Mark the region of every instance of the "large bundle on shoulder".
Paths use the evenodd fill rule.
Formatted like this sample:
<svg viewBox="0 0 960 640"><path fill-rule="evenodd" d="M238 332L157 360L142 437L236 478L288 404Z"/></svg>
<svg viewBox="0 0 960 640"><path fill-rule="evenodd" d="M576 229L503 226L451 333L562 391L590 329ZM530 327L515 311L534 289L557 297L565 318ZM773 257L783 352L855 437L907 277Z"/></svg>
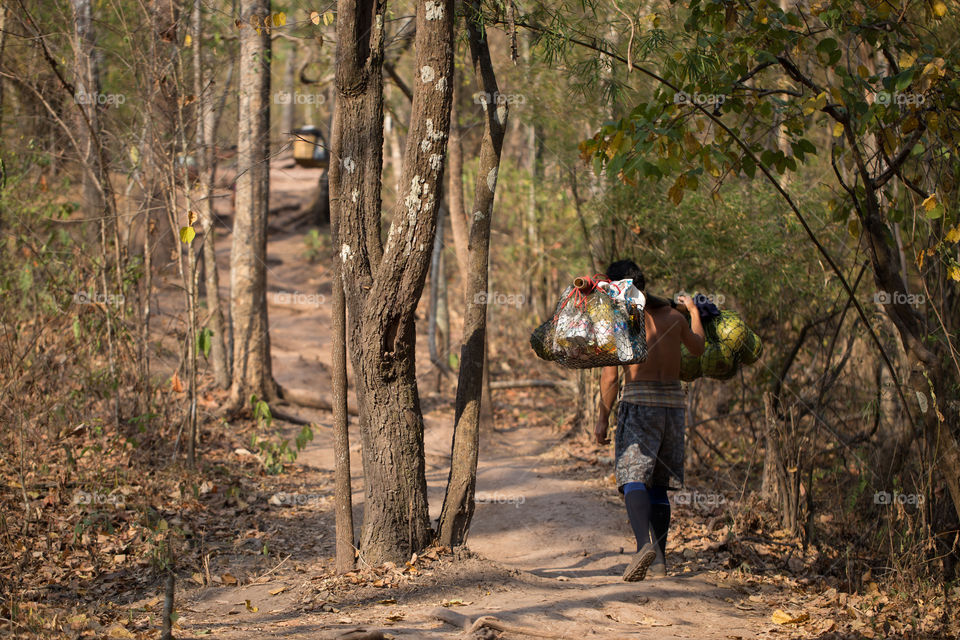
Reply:
<svg viewBox="0 0 960 640"><path fill-rule="evenodd" d="M537 356L569 368L588 368L640 363L646 359L646 336L644 322L644 297L630 279L613 282L602 276L576 278L573 285L564 290L556 306L554 315L532 332L530 343Z"/></svg>
<svg viewBox="0 0 960 640"><path fill-rule="evenodd" d="M741 366L755 363L762 356L763 344L759 336L751 330L736 312L722 309L717 316L702 319L705 336L705 351L700 357L694 356L683 346L681 346L681 360L680 379L686 381L691 381L700 377L706 377L723 380L731 379L739 370Z"/></svg>

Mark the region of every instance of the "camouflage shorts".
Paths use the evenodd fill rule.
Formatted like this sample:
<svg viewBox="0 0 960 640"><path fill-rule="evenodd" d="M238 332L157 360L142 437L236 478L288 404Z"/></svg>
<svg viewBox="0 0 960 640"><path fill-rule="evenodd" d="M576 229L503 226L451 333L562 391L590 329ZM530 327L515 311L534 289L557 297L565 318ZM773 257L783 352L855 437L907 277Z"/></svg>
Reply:
<svg viewBox="0 0 960 640"><path fill-rule="evenodd" d="M621 401L618 411L618 425L615 437L616 469L616 479L619 491L627 482L642 482L652 486L669 486L671 475L681 486L683 482L685 423L685 409L678 408L638 405Z"/></svg>

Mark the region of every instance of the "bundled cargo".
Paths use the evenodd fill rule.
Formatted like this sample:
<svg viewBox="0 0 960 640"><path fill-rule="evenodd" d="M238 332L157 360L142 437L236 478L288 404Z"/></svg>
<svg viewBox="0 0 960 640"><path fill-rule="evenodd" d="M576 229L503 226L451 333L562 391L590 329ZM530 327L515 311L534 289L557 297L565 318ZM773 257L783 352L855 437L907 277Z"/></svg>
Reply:
<svg viewBox="0 0 960 640"><path fill-rule="evenodd" d="M762 356L763 344L759 336L749 328L736 311L722 310L718 316L704 321L705 343L704 353L698 357L692 355L685 347L681 346L681 358L680 379L686 381L691 381L700 377L707 377L724 380L734 377L741 365L754 364Z"/></svg>
<svg viewBox="0 0 960 640"><path fill-rule="evenodd" d="M569 368L587 368L639 363L646 359L646 337L643 316L644 296L632 286L632 281L627 280L612 282L603 277L585 278L576 278L573 286L567 287L562 294L552 317L532 332L530 343L537 356Z"/></svg>

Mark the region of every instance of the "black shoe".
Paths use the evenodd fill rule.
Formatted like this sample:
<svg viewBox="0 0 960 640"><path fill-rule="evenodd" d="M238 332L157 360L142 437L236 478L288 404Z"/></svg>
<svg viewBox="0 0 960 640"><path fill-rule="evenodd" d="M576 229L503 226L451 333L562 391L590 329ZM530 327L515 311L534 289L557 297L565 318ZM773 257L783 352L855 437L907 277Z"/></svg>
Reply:
<svg viewBox="0 0 960 640"><path fill-rule="evenodd" d="M628 565L623 575L623 581L630 582L642 581L645 577L648 569L656 558L656 552L652 543L647 543L633 557L631 561Z"/></svg>
<svg viewBox="0 0 960 640"><path fill-rule="evenodd" d="M658 558L658 559L651 564L648 570L647 575L648 578L664 578L668 576L665 562L664 562Z"/></svg>

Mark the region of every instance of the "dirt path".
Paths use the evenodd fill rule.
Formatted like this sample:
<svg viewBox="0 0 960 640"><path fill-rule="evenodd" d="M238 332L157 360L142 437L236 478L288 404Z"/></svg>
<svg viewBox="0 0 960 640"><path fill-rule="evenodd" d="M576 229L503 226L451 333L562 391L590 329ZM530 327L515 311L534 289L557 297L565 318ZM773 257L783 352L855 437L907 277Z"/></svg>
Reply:
<svg viewBox="0 0 960 640"><path fill-rule="evenodd" d="M356 627L379 628L398 638L452 637L456 629L431 617L430 611L444 602L466 616L494 615L507 622L576 638L695 638L704 640L753 637L768 625L769 611L746 594L758 592L718 568L723 556L716 553L724 532L706 530L694 512L675 508L678 533L668 549L672 577L629 584L619 579L634 545L625 512L610 478L610 462L588 463L574 456L555 428L517 418L501 421L503 429L483 436L478 477L478 505L467 546L471 552L418 560L416 575L407 566L382 572L384 586L360 574L349 590L326 576L333 556L332 470L333 460L330 414L298 408L299 415L316 421L315 438L298 457L299 472L283 479L290 487L259 528L270 533L270 555L256 554L263 535L254 531L252 549L213 558L211 572L221 584L183 586L179 623L181 637L252 638L256 637L313 638ZM325 390L329 387L329 278L324 266L305 262L302 234L274 234L269 239L269 311L275 376L284 385ZM448 471L452 418L451 400L424 392L428 486L432 519L438 517ZM352 427L354 491L357 527L361 521L363 496L358 432ZM536 410L536 403L573 402L558 391L539 391L523 398ZM290 173L275 176L275 188L285 179L313 183ZM221 238L221 258L227 267L228 244ZM299 293L300 299L280 298L276 293ZM425 361L419 373L426 377L430 365ZM220 578L225 572L238 581Z"/></svg>

